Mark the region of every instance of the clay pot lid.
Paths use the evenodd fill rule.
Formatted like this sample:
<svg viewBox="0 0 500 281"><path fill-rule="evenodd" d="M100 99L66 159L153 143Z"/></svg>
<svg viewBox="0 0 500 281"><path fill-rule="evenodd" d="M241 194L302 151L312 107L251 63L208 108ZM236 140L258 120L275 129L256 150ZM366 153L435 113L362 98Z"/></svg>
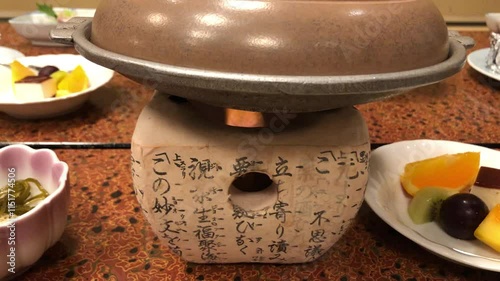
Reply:
<svg viewBox="0 0 500 281"><path fill-rule="evenodd" d="M269 0L265 1L231 0L195 1L183 0L107 0L100 2L93 20L91 34L91 42L100 48L119 54L168 65L196 69L234 73L273 75L304 75L319 76L387 73L416 69L435 65L445 60L450 52L446 25L439 11L430 0L375 0L353 1L326 0L320 1Z"/></svg>
<svg viewBox="0 0 500 281"><path fill-rule="evenodd" d="M51 31L51 38L58 43L73 44L81 55L93 62L116 71L140 83L165 93L219 107L264 112L313 112L371 102L401 94L413 88L438 82L459 72L465 64L466 49L474 45L473 39L455 34L448 38L444 21L431 2L425 0L361 1L248 1L227 0L208 1L165 0L129 1L108 0L101 2L95 18L74 18ZM262 57L253 53L242 51L245 46L236 44L238 40L228 36L223 37L226 41L219 40L211 41L218 46L195 45L187 47L182 35L195 26L197 21L185 22L187 27L178 27L185 32L176 32L167 22L182 22L183 18L172 12L165 12L165 5L180 13L189 14L196 19L203 18L204 13L192 14L193 9L201 7L219 5L215 12L225 12L221 4L236 3L263 3L277 8L281 4L307 3L324 7L337 4L361 5L366 15L374 12L361 4L382 4L391 9L399 5L396 23L403 37L394 36L394 40L376 41L381 37L391 33L387 30L396 28L391 24L364 48L360 48L361 54L349 56L350 60L338 63L343 57L333 58L334 49L325 53L328 57L320 57L317 49L304 49L301 53L293 45L287 50ZM408 17L415 18L414 12L425 19L420 26L404 20ZM253 18L247 17L245 24L240 24L243 29L250 30L247 23ZM262 31L274 29L264 29L257 21L255 30ZM151 27L151 19L158 19L158 27ZM385 44L391 48L377 48L377 43ZM273 12L280 10L276 8L265 12L274 16ZM133 6L137 15L131 15L130 10ZM272 16L264 17L259 19L271 21ZM142 25L147 18L150 25ZM235 55L239 46L241 55ZM172 31L170 37L164 30ZM303 19L303 14L294 18ZM319 13L323 8L311 12ZM151 43L153 39L157 41L156 45ZM406 4L414 5L411 9ZM226 42L231 42L231 49ZM111 11L114 5L116 12ZM433 21L438 24L427 24ZM379 11L378 15L385 15Z"/></svg>

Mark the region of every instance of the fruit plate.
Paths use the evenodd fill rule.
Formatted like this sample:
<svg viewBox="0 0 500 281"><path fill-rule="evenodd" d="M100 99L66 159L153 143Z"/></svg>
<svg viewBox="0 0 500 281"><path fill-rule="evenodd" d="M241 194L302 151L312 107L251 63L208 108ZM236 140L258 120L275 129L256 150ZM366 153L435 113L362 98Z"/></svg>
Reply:
<svg viewBox="0 0 500 281"><path fill-rule="evenodd" d="M463 265L500 272L500 255L478 240L468 241L456 239L448 235L434 222L418 225L414 224L409 217L407 210L411 198L403 190L400 183L399 177L407 163L446 154L474 151L481 152L481 165L500 169L500 152L479 146L451 141L437 140L413 140L393 143L376 149L372 152L370 162L370 174L365 195L366 202L378 216L397 231L424 248L441 257Z"/></svg>
<svg viewBox="0 0 500 281"><path fill-rule="evenodd" d="M49 118L59 116L74 111L84 104L89 98L91 93L105 84L113 77L114 71L95 64L89 61L80 55L64 54L58 54L56 55L46 55L18 58L18 61L25 66L37 66L42 67L48 65L52 65L57 67L62 70L67 71L73 70L77 65L81 65L88 77L90 86L86 90L62 97L54 98L49 98L39 101L34 101L28 102L19 100L15 98L12 88L10 67L0 66L0 111L17 118L26 119L30 119Z"/></svg>

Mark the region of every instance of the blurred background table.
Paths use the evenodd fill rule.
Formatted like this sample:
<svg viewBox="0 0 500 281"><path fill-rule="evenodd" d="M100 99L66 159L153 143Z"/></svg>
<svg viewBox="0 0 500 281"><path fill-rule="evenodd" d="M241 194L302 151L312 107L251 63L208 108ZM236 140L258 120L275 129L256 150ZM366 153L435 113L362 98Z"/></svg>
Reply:
<svg viewBox="0 0 500 281"><path fill-rule="evenodd" d="M0 113L0 142L4 145L16 142L30 143L38 147L54 148L61 159L69 164L72 195L67 227L61 240L18 280L232 280L401 280L500 280L500 274L462 266L442 259L426 251L388 226L365 203L350 228L337 244L316 262L296 265L241 264L229 265L201 265L186 263L170 253L167 247L160 244L143 217L133 191L130 173L130 142L138 116L153 94L153 90L131 81L116 73L112 80L93 94L90 101L76 112L56 118L43 120L19 120ZM373 147L402 140L417 139L444 139L477 144L500 150L500 82L485 77L466 65L460 73L440 83L415 89L403 95L382 101L357 106L367 121ZM28 56L61 53L77 53L73 48L35 47L15 33L8 23L0 22L0 45L16 49ZM476 39L477 44L473 50L489 47L488 32L461 32ZM65 146L57 142L69 142L73 144Z"/></svg>

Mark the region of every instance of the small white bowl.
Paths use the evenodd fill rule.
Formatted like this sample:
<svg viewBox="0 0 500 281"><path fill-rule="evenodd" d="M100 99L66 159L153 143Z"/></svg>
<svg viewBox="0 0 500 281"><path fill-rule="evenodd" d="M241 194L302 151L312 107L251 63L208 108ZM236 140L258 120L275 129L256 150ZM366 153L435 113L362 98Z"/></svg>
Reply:
<svg viewBox="0 0 500 281"><path fill-rule="evenodd" d="M50 30L55 28L57 24L56 20L39 11L33 11L33 12L10 19L9 22L18 34L31 41L32 45L47 46L68 46L52 42L49 36ZM75 12L75 17L93 17L96 9L69 9ZM54 10L57 13L69 8L55 7Z"/></svg>
<svg viewBox="0 0 500 281"><path fill-rule="evenodd" d="M30 101L28 102L16 99L13 92L11 84L11 73L9 68L0 66L0 111L17 118L26 119L31 119L50 118L58 116L74 111L84 104L89 98L91 93L108 82L113 77L114 71L98 65L90 61L79 55L65 54L59 54L55 55L46 55L18 58L19 62L26 66L41 66L52 65L57 67L62 70L69 71L74 69L77 65L81 65L85 71L89 79L89 88L83 91L62 97L54 98L48 98L38 101Z"/></svg>
<svg viewBox="0 0 500 281"><path fill-rule="evenodd" d="M0 183L2 187L6 185L10 167L15 169L15 179L24 179L29 177L36 178L50 194L47 198L41 201L31 211L11 220L0 222L0 280L12 279L37 261L45 251L54 245L60 238L66 226L68 209L70 198L70 187L68 177L68 165L58 159L54 151L47 149L36 150L24 145L11 145L0 149ZM15 236L15 240L8 239Z"/></svg>

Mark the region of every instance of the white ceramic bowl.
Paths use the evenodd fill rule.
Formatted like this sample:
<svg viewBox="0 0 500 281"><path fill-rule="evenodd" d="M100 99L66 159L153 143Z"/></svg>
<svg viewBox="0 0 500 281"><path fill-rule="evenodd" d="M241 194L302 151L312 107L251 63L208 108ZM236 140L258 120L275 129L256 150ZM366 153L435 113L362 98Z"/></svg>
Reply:
<svg viewBox="0 0 500 281"><path fill-rule="evenodd" d="M24 145L12 145L0 149L0 183L2 187L6 185L9 172L9 168L15 168L15 179L24 179L28 177L36 178L50 194L47 198L39 202L31 211L11 220L0 222L0 280L12 279L37 261L47 249L54 245L60 238L66 225L68 208L70 199L70 187L68 177L68 165L64 162L60 161L54 152L48 149L42 149L36 150ZM15 244L8 239L13 236L15 237ZM12 260L10 256L16 256Z"/></svg>
<svg viewBox="0 0 500 281"><path fill-rule="evenodd" d="M26 14L10 19L9 22L18 34L31 41L32 45L49 46L68 46L60 44L51 41L49 36L50 30L56 27L57 23L55 19L50 17L45 14L38 11L35 11L30 13ZM74 11L74 16L83 17L93 17L96 9L70 9ZM57 13L69 8L57 7L53 9Z"/></svg>
<svg viewBox="0 0 500 281"><path fill-rule="evenodd" d="M27 66L31 65L38 66L52 65L66 71L73 70L77 65L81 65L85 71L89 79L90 87L83 91L62 97L54 98L48 98L38 101L32 101L28 102L16 99L12 90L10 69L6 67L0 67L0 111L17 118L30 119L49 118L62 115L76 110L88 100L92 92L105 84L112 78L114 71L103 67L91 62L80 55L62 54L56 55L47 55L19 58L18 61Z"/></svg>

